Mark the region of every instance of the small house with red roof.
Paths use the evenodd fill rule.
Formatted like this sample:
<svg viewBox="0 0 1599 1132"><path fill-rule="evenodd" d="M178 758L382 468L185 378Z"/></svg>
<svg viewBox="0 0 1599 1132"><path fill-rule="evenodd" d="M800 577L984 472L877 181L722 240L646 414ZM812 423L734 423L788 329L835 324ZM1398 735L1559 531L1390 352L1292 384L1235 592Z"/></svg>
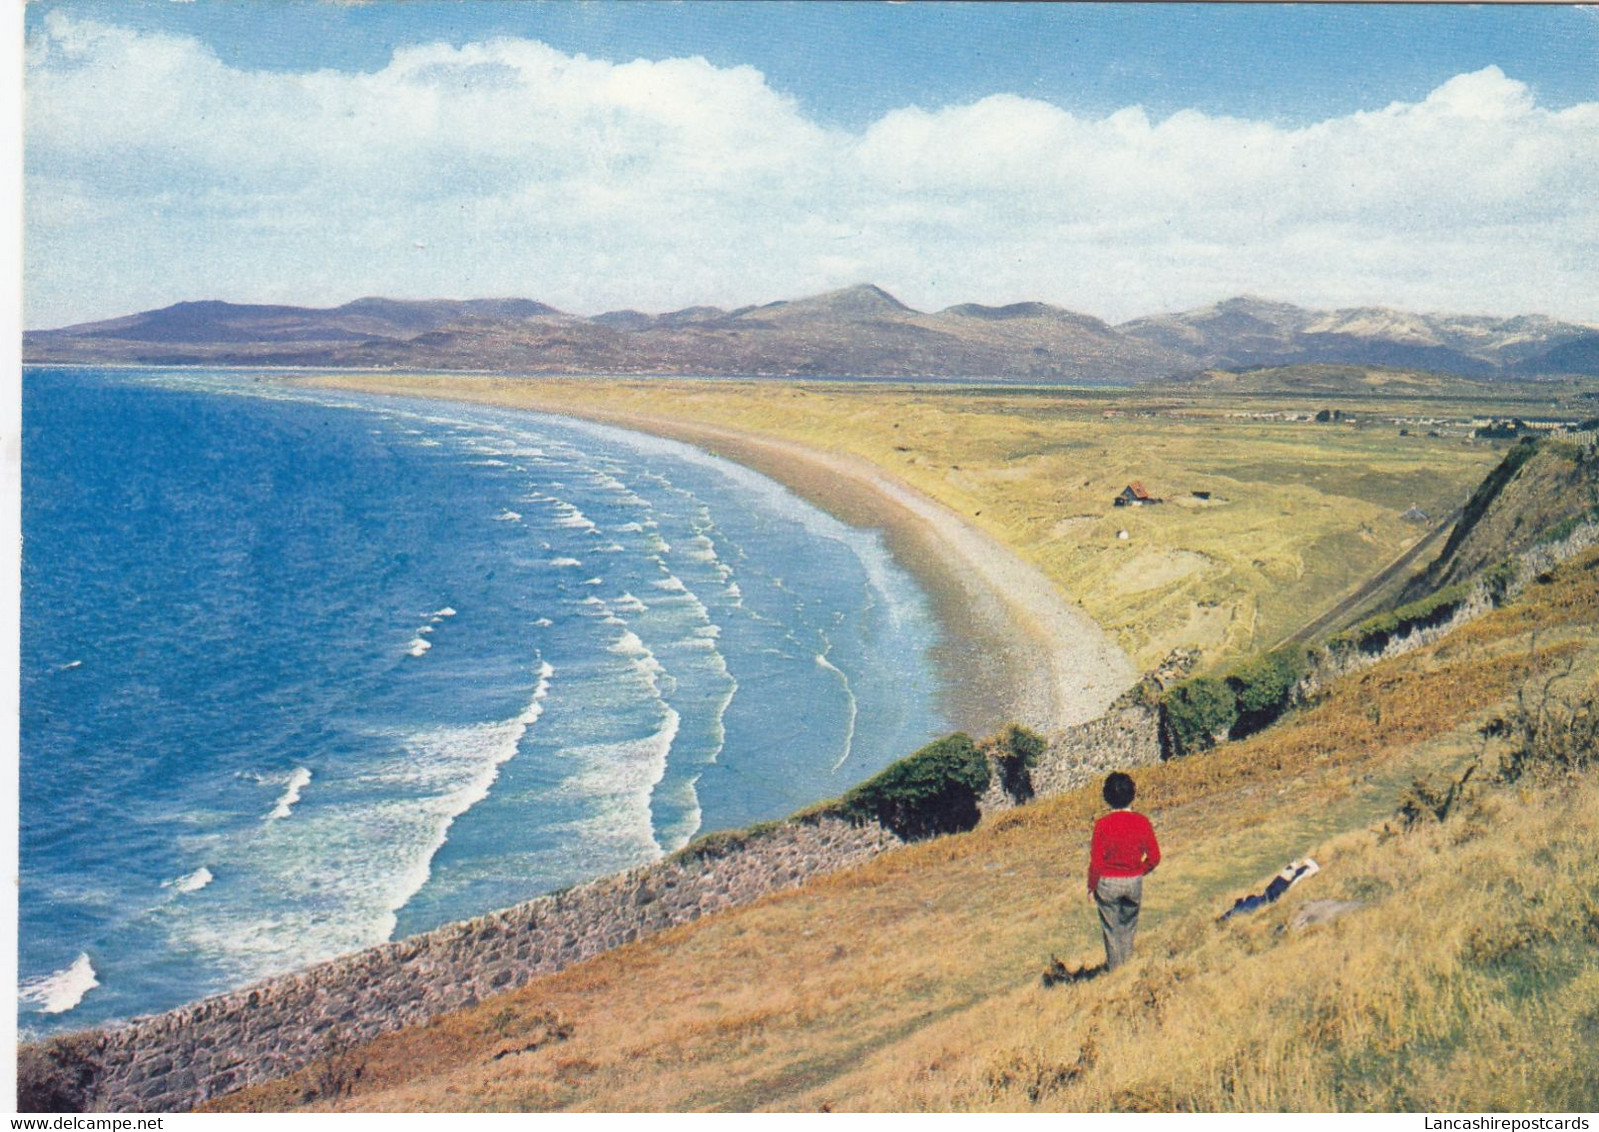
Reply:
<svg viewBox="0 0 1599 1132"><path fill-rule="evenodd" d="M1123 491L1114 500L1114 506L1120 507L1129 506L1138 506L1161 503L1161 499L1152 496L1140 482L1134 481L1126 486Z"/></svg>

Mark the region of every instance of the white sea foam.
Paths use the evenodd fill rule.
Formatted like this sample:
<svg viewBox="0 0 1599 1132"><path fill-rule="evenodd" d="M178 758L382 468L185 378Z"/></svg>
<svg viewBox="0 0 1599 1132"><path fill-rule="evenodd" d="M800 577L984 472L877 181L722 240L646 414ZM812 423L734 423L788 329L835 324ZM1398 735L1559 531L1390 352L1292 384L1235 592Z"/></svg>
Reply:
<svg viewBox="0 0 1599 1132"><path fill-rule="evenodd" d="M585 580L581 585L590 586L595 586L602 585L604 581L603 578L596 576Z"/></svg>
<svg viewBox="0 0 1599 1132"><path fill-rule="evenodd" d="M582 599L578 604L585 605L591 605L602 606L606 603L600 598L592 594Z"/></svg>
<svg viewBox="0 0 1599 1132"><path fill-rule="evenodd" d="M295 804L300 800L302 791L312 781L312 772L307 768L298 766L290 776L286 784L284 792L277 801L275 808L271 811L266 820L281 820L289 817Z"/></svg>
<svg viewBox="0 0 1599 1132"><path fill-rule="evenodd" d="M858 706L848 676L829 661L825 655L819 654L814 657L817 665L835 674L846 697L847 712L845 734L840 755L830 768L836 772L850 757L857 722Z"/></svg>
<svg viewBox="0 0 1599 1132"><path fill-rule="evenodd" d="M604 471L596 470L589 477L592 484L606 491L618 494L630 494L630 490L627 485L619 480L614 476Z"/></svg>
<svg viewBox="0 0 1599 1132"><path fill-rule="evenodd" d="M686 543L679 544L679 552L681 556L692 561L707 562L713 562L717 560L715 545L713 541L702 534L698 534L688 539Z"/></svg>
<svg viewBox="0 0 1599 1132"><path fill-rule="evenodd" d="M637 533L642 533L644 529L640 523L633 521L620 525L614 529L618 532Z"/></svg>
<svg viewBox="0 0 1599 1132"><path fill-rule="evenodd" d="M681 579L674 575L669 575L664 578L655 580L651 584L656 588L670 592L687 592L687 588Z"/></svg>
<svg viewBox="0 0 1599 1132"><path fill-rule="evenodd" d="M416 636L409 643L408 650L408 654L413 657L421 657L432 647L432 643L422 636Z"/></svg>
<svg viewBox="0 0 1599 1132"><path fill-rule="evenodd" d="M420 814L431 828L421 851L393 881L387 902L385 939L392 934L398 913L431 877L431 861L448 839L448 832L456 819L487 797L502 765L515 755L524 733L540 719L555 669L546 662L541 662L537 683L528 705L518 716L506 722L440 728L417 735L406 745L411 756L395 769L407 787L422 787L424 796Z"/></svg>
<svg viewBox="0 0 1599 1132"><path fill-rule="evenodd" d="M556 790L556 797L577 803L592 816L575 823L566 831L574 844L583 844L585 857L605 871L614 871L664 854L666 850L658 840L651 809L651 797L663 777L681 722L678 712L663 703L658 729L636 740L571 748L564 752L577 768Z"/></svg>
<svg viewBox="0 0 1599 1132"><path fill-rule="evenodd" d="M612 600L613 607L624 612L635 613L647 612L648 606L629 592L624 592L621 596Z"/></svg>
<svg viewBox="0 0 1599 1132"><path fill-rule="evenodd" d="M494 517L494 520L503 522L512 521L520 521L522 517L520 513L507 509Z"/></svg>
<svg viewBox="0 0 1599 1132"><path fill-rule="evenodd" d="M60 666L60 670L65 671L75 669L81 666L84 662L80 659L76 659Z"/></svg>
<svg viewBox="0 0 1599 1132"><path fill-rule="evenodd" d="M17 989L20 1000L37 1006L36 1014L57 1014L69 1011L78 1005L89 991L100 985L97 974L87 953L80 953L76 960L67 967L48 975L22 981Z"/></svg>
<svg viewBox="0 0 1599 1132"><path fill-rule="evenodd" d="M453 607L446 606L432 613L433 618L449 618L457 615L457 611Z"/></svg>
<svg viewBox="0 0 1599 1132"><path fill-rule="evenodd" d="M205 887L215 879L208 867L203 866L193 872L165 883L181 893L189 893L197 891Z"/></svg>
<svg viewBox="0 0 1599 1132"><path fill-rule="evenodd" d="M596 529L596 524L585 515L576 507L566 502L559 502L556 507L557 515L553 521L554 525L565 528L591 530Z"/></svg>
<svg viewBox="0 0 1599 1132"><path fill-rule="evenodd" d="M648 657L651 663L655 663L653 654L637 635L631 630L625 633L608 648L610 652L636 657ZM659 665L655 664L655 668L659 671Z"/></svg>
<svg viewBox="0 0 1599 1132"><path fill-rule="evenodd" d="M548 565L559 567L579 567L583 564L579 559L568 557L559 557L548 560Z"/></svg>
<svg viewBox="0 0 1599 1132"><path fill-rule="evenodd" d="M556 672L552 665L541 661L532 693L523 709L507 720L394 733L393 756L354 775L328 780L323 804L294 822L271 824L230 869L236 882L271 888L277 896L268 910L249 902L189 911L179 907L167 922L173 945L205 956L239 982L302 967L310 962L382 942L394 934L399 912L430 879L432 862L458 818L488 796L503 764L516 755L524 735L540 718Z"/></svg>
<svg viewBox="0 0 1599 1132"><path fill-rule="evenodd" d="M568 422L573 429L606 439L624 442L632 450L648 458L652 453L663 452L694 466L712 470L726 482L737 487L749 507L796 522L812 536L843 543L860 562L866 574L868 587L881 597L887 617L896 629L909 618L917 616L921 602L913 589L908 588L879 534L856 529L802 500L770 478L734 462L677 441L638 434L591 422ZM672 482L654 473L640 472L634 478L673 490Z"/></svg>
<svg viewBox="0 0 1599 1132"><path fill-rule="evenodd" d="M553 621L546 617L541 617L532 623L537 627L549 627L553 625Z"/></svg>

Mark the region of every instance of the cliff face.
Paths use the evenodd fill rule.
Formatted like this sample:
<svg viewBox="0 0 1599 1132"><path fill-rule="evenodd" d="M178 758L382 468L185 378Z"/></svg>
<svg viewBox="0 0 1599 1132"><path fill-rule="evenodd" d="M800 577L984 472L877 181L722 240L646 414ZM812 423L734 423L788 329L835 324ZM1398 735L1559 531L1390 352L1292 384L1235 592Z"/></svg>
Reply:
<svg viewBox="0 0 1599 1132"><path fill-rule="evenodd" d="M1544 440L1514 445L1472 496L1439 556L1399 596L1406 601L1470 578L1503 559L1528 552L1555 531L1570 531L1582 522L1599 515L1599 452L1587 447Z"/></svg>

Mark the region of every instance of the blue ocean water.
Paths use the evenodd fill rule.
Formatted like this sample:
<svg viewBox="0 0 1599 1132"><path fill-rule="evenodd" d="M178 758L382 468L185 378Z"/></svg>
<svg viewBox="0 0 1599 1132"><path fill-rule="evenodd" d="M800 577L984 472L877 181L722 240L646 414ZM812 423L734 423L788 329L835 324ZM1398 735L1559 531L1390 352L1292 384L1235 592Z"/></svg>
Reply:
<svg viewBox="0 0 1599 1132"><path fill-rule="evenodd" d="M943 730L930 604L873 533L845 526L751 471L677 443L556 417L310 390L261 374L30 368L24 375L21 745L20 1027L37 1034L140 1015L660 857L700 833L780 816L849 787Z"/></svg>

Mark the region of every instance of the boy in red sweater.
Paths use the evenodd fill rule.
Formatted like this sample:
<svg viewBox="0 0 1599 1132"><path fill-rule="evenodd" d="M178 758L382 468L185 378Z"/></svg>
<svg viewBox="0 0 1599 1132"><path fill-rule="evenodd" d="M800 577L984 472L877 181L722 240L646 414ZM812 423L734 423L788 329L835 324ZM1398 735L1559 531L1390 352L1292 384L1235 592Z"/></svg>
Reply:
<svg viewBox="0 0 1599 1132"><path fill-rule="evenodd" d="M1097 904L1105 944L1107 969L1113 970L1131 957L1141 902L1142 878L1160 863L1160 850L1151 825L1145 816L1129 809L1136 793L1134 782L1126 773L1116 772L1107 777L1102 794L1113 811L1097 820L1093 831L1088 876L1088 892Z"/></svg>

